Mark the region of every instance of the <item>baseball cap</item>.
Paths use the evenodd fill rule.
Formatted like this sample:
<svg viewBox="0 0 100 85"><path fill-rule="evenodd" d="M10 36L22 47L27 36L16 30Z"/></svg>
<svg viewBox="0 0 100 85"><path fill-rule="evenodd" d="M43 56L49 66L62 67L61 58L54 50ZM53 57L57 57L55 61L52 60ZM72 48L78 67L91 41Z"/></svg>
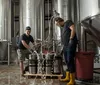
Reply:
<svg viewBox="0 0 100 85"><path fill-rule="evenodd" d="M31 28L32 27L28 26L27 25L26 30L31 30Z"/></svg>

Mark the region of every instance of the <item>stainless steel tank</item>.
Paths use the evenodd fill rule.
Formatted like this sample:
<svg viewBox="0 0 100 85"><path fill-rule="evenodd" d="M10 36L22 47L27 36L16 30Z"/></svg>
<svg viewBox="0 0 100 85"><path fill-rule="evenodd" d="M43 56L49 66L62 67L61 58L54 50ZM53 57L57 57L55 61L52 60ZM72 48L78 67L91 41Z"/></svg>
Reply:
<svg viewBox="0 0 100 85"><path fill-rule="evenodd" d="M100 13L99 9L100 11L99 6L98 0L79 0L80 10L80 20L83 20L88 17L96 15L99 13Z"/></svg>
<svg viewBox="0 0 100 85"><path fill-rule="evenodd" d="M45 69L47 75L48 74L52 74L53 62L54 54L49 53L47 54L45 60L46 58L46 63L45 67L46 71Z"/></svg>
<svg viewBox="0 0 100 85"><path fill-rule="evenodd" d="M37 56L34 54L30 54L29 57L29 73L32 74L36 74L37 72Z"/></svg>
<svg viewBox="0 0 100 85"><path fill-rule="evenodd" d="M36 40L37 36L37 24L38 26L37 21L37 12L39 8L40 2L42 0L20 0L20 35L24 33L26 26L30 26L32 28L31 33L32 35Z"/></svg>
<svg viewBox="0 0 100 85"><path fill-rule="evenodd" d="M90 29L89 31L90 28L88 24L88 27L84 27L87 28L85 30L82 28L85 28L81 26L81 22L85 24L85 25L87 24L83 22L84 20L91 17L96 15L100 13L99 5L98 0L76 0L77 2L77 6L76 10L77 12L76 16L77 18L76 23L77 33L79 41L79 45L80 43L79 47L81 47L81 50L85 50L87 49L83 49L87 47L86 44L86 38L85 33L87 29L90 34ZM92 34L92 39L94 37ZM94 30L94 29L95 28L91 29Z"/></svg>
<svg viewBox="0 0 100 85"><path fill-rule="evenodd" d="M89 17L82 21L82 25L83 25L87 33L90 34L90 35L96 44L96 45L100 46L100 34L99 36L100 32L100 28L99 30L100 24L100 15L96 15L96 16Z"/></svg>
<svg viewBox="0 0 100 85"><path fill-rule="evenodd" d="M44 74L45 72L45 55L41 54L39 54L39 56L37 58L37 74Z"/></svg>
<svg viewBox="0 0 100 85"><path fill-rule="evenodd" d="M9 59L7 58L8 56L8 49L7 51L8 47L8 41L0 41L0 61L3 61Z"/></svg>
<svg viewBox="0 0 100 85"><path fill-rule="evenodd" d="M63 66L62 64L62 60L61 56L55 56L53 64L53 74L61 74Z"/></svg>
<svg viewBox="0 0 100 85"><path fill-rule="evenodd" d="M0 59L3 63L3 60L5 62L8 58L7 59L8 55L8 51L7 53L8 49L8 41L12 40L11 39L11 0L0 0Z"/></svg>
<svg viewBox="0 0 100 85"><path fill-rule="evenodd" d="M11 39L11 0L0 0L0 39L12 40Z"/></svg>
<svg viewBox="0 0 100 85"><path fill-rule="evenodd" d="M53 6L55 10L59 13L59 17L63 18L65 21L69 19L71 19L71 4L70 0L54 0L53 4L54 2L54 6ZM58 54L61 50L61 29L55 25L54 24L53 34L53 38L57 41L55 41L57 45L57 49L56 47ZM56 17L58 17L57 15ZM54 47L54 49L55 49L55 48Z"/></svg>

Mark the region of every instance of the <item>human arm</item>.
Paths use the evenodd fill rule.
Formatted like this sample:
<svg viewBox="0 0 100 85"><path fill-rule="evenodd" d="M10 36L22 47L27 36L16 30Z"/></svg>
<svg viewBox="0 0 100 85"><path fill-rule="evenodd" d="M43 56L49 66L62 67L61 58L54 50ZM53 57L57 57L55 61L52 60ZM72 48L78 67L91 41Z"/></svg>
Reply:
<svg viewBox="0 0 100 85"><path fill-rule="evenodd" d="M33 45L35 45L35 44L34 40L32 36L29 37L31 37L30 40Z"/></svg>
<svg viewBox="0 0 100 85"><path fill-rule="evenodd" d="M73 44L73 39L75 35L76 34L75 29L74 23L70 20L69 19L69 24L68 25L71 32L70 35L69 40L69 44Z"/></svg>
<svg viewBox="0 0 100 85"><path fill-rule="evenodd" d="M24 47L28 49L30 53L33 53L34 50L32 49L31 48L23 39L22 42L22 43Z"/></svg>
<svg viewBox="0 0 100 85"><path fill-rule="evenodd" d="M30 38L28 39L27 40L28 36L27 38L25 34L24 33L21 37L21 42L24 47L30 51L31 51L32 54L33 50L31 50L31 48L29 44L30 40Z"/></svg>
<svg viewBox="0 0 100 85"><path fill-rule="evenodd" d="M71 31L70 39L73 39L75 35L75 28L74 24L69 27Z"/></svg>
<svg viewBox="0 0 100 85"><path fill-rule="evenodd" d="M22 43L25 48L30 49L30 46L23 40L21 40Z"/></svg>

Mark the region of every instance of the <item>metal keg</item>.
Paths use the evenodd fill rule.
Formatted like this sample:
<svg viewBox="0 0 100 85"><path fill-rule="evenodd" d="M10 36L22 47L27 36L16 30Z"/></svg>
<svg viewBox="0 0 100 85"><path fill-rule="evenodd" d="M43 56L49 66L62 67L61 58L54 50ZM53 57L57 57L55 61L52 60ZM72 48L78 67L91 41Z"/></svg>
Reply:
<svg viewBox="0 0 100 85"><path fill-rule="evenodd" d="M42 74L45 73L45 55L40 54L37 61L38 61L37 66L37 72L38 74Z"/></svg>
<svg viewBox="0 0 100 85"><path fill-rule="evenodd" d="M30 54L29 57L29 73L34 74L38 73L37 72L37 56L34 54Z"/></svg>
<svg viewBox="0 0 100 85"><path fill-rule="evenodd" d="M53 66L53 74L61 74L62 66L62 60L61 56L56 56L54 57Z"/></svg>
<svg viewBox="0 0 100 85"><path fill-rule="evenodd" d="M45 68L46 74L52 74L52 67L54 54L50 54L50 53L46 55L46 70Z"/></svg>

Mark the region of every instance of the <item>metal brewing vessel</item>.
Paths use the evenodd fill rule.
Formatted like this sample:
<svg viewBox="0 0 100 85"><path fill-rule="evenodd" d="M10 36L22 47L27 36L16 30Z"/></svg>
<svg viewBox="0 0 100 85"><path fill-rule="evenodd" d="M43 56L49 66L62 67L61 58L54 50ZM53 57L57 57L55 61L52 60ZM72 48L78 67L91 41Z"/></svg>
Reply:
<svg viewBox="0 0 100 85"><path fill-rule="evenodd" d="M36 74L37 72L37 56L34 54L30 54L29 57L29 73L32 74Z"/></svg>
<svg viewBox="0 0 100 85"><path fill-rule="evenodd" d="M45 69L46 73L47 74L52 74L52 66L53 62L54 54L50 54L50 53L46 55L46 68L45 66L46 70Z"/></svg>
<svg viewBox="0 0 100 85"><path fill-rule="evenodd" d="M61 56L55 56L53 64L53 74L61 74L62 66L63 68L62 64L62 60Z"/></svg>

